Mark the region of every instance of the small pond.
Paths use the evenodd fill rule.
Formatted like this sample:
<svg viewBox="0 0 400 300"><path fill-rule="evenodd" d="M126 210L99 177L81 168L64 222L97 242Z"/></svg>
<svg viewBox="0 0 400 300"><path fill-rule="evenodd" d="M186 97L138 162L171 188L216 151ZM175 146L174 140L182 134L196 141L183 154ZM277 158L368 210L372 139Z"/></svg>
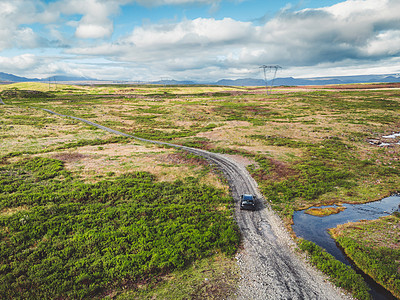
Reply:
<svg viewBox="0 0 400 300"><path fill-rule="evenodd" d="M356 222L362 220L372 220L380 217L389 215L395 211L399 211L400 199L400 195L394 195L381 200L364 204L343 204L346 209L340 213L322 217L315 216L307 214L303 211L298 211L294 213L293 218L294 225L292 227L296 235L305 239L311 241L325 249L337 259L342 262L353 267L364 276L371 289L371 294L374 299L396 299L390 293L374 282L371 278L355 268L351 261L346 256L342 250L337 245L334 239L331 238L328 232L328 228L333 228L340 224L351 222Z"/></svg>

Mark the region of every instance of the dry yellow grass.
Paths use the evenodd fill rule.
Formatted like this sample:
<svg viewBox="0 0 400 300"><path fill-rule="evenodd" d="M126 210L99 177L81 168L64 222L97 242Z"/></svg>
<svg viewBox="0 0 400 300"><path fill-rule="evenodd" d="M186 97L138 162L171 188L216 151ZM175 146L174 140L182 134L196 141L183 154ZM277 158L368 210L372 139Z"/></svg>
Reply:
<svg viewBox="0 0 400 300"><path fill-rule="evenodd" d="M0 112L2 115L0 127L0 134L2 141L0 144L0 155L4 155L10 152L31 152L49 149L53 148L64 143L75 142L79 140L104 138L107 134L99 130L93 130L81 123L51 115L40 110L21 107L10 106L0 106Z"/></svg>
<svg viewBox="0 0 400 300"><path fill-rule="evenodd" d="M21 207L7 208L6 208L0 211L0 216L9 216L18 212L27 210L30 208L27 206L19 206Z"/></svg>
<svg viewBox="0 0 400 300"><path fill-rule="evenodd" d="M199 175L205 167L193 161L181 161L171 163L168 159L168 155L176 153L175 149L169 149L146 143L140 143L133 140L129 143L113 143L97 146L78 146L72 149L54 150L61 147L67 143L75 143L82 140L88 141L109 139L115 135L90 127L83 123L69 119L52 115L37 109L7 105L0 107L0 112L2 116L0 126L0 135L2 139L0 146L0 156L5 155L11 152L34 153L33 156L43 156L58 159L65 162L66 169L79 176L85 181L94 182L129 172L140 171L146 171L154 174L159 181L173 181L185 178L189 176L199 177L200 183L208 184L223 189L228 193L228 186L221 181L220 177L212 172L208 172L207 175ZM106 107L98 105L90 108L99 116L99 123L106 121L121 121L118 112L131 110L130 105L117 105L113 102L110 106L110 110ZM130 132L137 124L133 120L123 120L124 130ZM27 84L25 85L12 85L19 87L44 89L43 85ZM19 156L9 159L15 162L21 158ZM34 122L36 118L40 123ZM26 154L24 158L30 155Z"/></svg>
<svg viewBox="0 0 400 300"><path fill-rule="evenodd" d="M169 155L176 153L176 150L172 149L161 148L148 144L129 144L111 144L99 146L88 146L80 147L75 150L71 150L59 151L45 154L45 156L61 160L65 162L66 169L79 176L85 181L90 182L95 182L102 179L112 176L117 176L125 173L139 171L146 171L156 176L157 180L162 181L173 181L185 178L189 176L197 177L204 166L194 164L188 161L176 160L172 161L168 159ZM228 191L227 187L215 173L209 173L199 179L201 183L208 184Z"/></svg>
<svg viewBox="0 0 400 300"><path fill-rule="evenodd" d="M347 208L345 207L328 207L324 208L311 208L305 211L305 213L315 216L324 217L324 216L328 216L334 214L340 213L340 212L345 210Z"/></svg>

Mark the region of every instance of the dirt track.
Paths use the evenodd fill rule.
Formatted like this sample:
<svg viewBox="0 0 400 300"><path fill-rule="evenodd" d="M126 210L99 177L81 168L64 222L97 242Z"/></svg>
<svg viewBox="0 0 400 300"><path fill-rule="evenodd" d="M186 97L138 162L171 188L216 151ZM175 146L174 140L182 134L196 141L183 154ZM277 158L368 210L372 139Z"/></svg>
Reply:
<svg viewBox="0 0 400 300"><path fill-rule="evenodd" d="M244 166L223 155L193 148L140 138L111 129L81 118L59 114L49 110L43 109L52 114L75 119L109 132L147 142L183 149L197 155L204 157L223 171L230 185L235 202L235 216L243 237L243 249L236 255L240 266L241 274L237 295L237 299L350 299L324 279L318 272L311 268L293 252L294 243L282 225L281 221L265 202L257 187L256 183L247 171ZM244 193L250 193L256 195L258 202L258 211L240 211L238 203L239 196Z"/></svg>

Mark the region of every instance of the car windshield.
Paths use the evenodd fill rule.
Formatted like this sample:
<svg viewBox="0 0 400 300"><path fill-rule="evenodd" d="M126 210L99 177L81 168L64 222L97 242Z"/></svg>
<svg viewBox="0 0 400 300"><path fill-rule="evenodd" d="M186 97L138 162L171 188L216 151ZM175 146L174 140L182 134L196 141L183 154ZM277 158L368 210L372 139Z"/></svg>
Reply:
<svg viewBox="0 0 400 300"><path fill-rule="evenodd" d="M253 201L253 196L251 195L243 195L243 200L249 201Z"/></svg>

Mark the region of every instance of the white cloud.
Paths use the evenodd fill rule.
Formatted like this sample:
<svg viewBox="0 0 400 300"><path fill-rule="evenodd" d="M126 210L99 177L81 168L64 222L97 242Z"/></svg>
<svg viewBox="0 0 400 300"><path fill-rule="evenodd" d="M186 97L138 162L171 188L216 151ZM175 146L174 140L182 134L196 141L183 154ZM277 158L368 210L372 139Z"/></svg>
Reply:
<svg viewBox="0 0 400 300"><path fill-rule="evenodd" d="M32 54L25 54L21 55L12 57L4 57L0 56L0 68L3 70L26 70L34 67L39 63L39 59L34 55Z"/></svg>
<svg viewBox="0 0 400 300"><path fill-rule="evenodd" d="M222 0L144 0L74 0L61 0L50 5L50 10L63 14L79 14L83 15L80 21L76 22L76 37L84 39L90 39L109 38L112 34L114 29L111 17L119 12L121 4L123 5L135 2L145 6L175 5L190 4L217 4Z"/></svg>
<svg viewBox="0 0 400 300"><path fill-rule="evenodd" d="M31 22L38 21L38 15L36 12L40 5L39 1L17 0L12 1L8 0L4 0L0 2L0 50L1 50L15 46L20 46L28 48L31 47L36 47L41 44L41 40L33 30L25 25L21 26L21 24L27 24Z"/></svg>
<svg viewBox="0 0 400 300"><path fill-rule="evenodd" d="M220 20L201 18L169 24L153 24L137 27L128 35L113 43L104 43L95 47L74 48L66 51L71 54L92 55L104 55L114 62L134 62L151 70L183 77L189 74L217 74L221 76L228 70L234 76L238 76L249 70L257 70L260 64L279 64L287 68L306 66L335 65L345 64L349 68L361 61L376 63L377 60L400 55L400 20L393 11L400 12L400 2L387 0L380 2L380 6L373 0L351 0L326 8L297 11L282 10L280 14L258 27L250 22L242 22L229 18Z"/></svg>
<svg viewBox="0 0 400 300"><path fill-rule="evenodd" d="M400 19L397 12L400 11L400 1L392 1L350 0L331 7L316 9L310 9L294 12L286 12L267 22L259 31L259 44L255 39L252 47L253 51L264 49L264 52L260 51L260 58L267 59L271 62L275 62L285 65L299 66L304 65L315 65L326 62L339 62L350 59L355 60L359 59L375 61L386 56L400 55L399 49L392 40L400 28ZM241 59L246 59L242 55Z"/></svg>
<svg viewBox="0 0 400 300"><path fill-rule="evenodd" d="M25 27L18 30L14 33L14 37L16 44L19 48L34 48L38 47L43 44L41 44L40 40L41 41L40 37L37 36L32 29L28 27Z"/></svg>
<svg viewBox="0 0 400 300"><path fill-rule="evenodd" d="M41 0L0 0L0 50L7 48L11 48L16 45L19 46L18 41L18 37L15 37L15 32L19 32L20 35L27 32L27 28L36 23L52 25L54 31L54 25L65 25L64 17L68 17L72 15L80 16L80 19L73 24L76 28L76 37L83 39L91 39L106 38L110 37L113 32L113 22L111 18L119 12L120 6L133 1L125 0L60 0L46 4ZM32 35L36 36L37 40L42 42L46 39L37 37L38 34L32 31L30 37L29 47L37 47L40 43L32 43Z"/></svg>
<svg viewBox="0 0 400 300"><path fill-rule="evenodd" d="M89 23L83 22L77 27L75 35L80 38L88 39L89 38L97 39L98 38L110 37L113 31L113 25L104 23L98 24L94 23Z"/></svg>
<svg viewBox="0 0 400 300"><path fill-rule="evenodd" d="M38 23L51 25L53 37L55 32L54 25L68 24L75 27L75 36L80 39L105 39L111 37L114 31L113 19L120 11L121 6L134 3L147 6L177 5L196 4L217 5L221 0L122 0L60 0L51 2L47 4L42 0L0 0L0 50L21 45L13 34L18 30L20 35L26 33L31 24ZM46 39L38 37L36 32L32 31L29 38L29 42L26 47L36 47ZM72 15L81 17L77 20L72 21L65 21L63 17L67 18ZM33 35L37 36L37 41L33 42ZM66 37L58 37L63 41Z"/></svg>
<svg viewBox="0 0 400 300"><path fill-rule="evenodd" d="M336 19L340 19L344 20L353 17L359 18L361 16L366 16L370 17L374 14L382 9L382 7L386 7L390 4L391 0L350 0L341 2L330 7L326 7L319 9L315 9L328 12L333 15Z"/></svg>
<svg viewBox="0 0 400 300"><path fill-rule="evenodd" d="M389 56L395 56L399 55L400 51L400 30L388 30L377 35L375 38L368 42L364 50L364 56L380 57Z"/></svg>
<svg viewBox="0 0 400 300"><path fill-rule="evenodd" d="M223 0L137 0L131 2L136 2L142 5L147 6L153 6L170 5L174 5L193 4L211 4L211 5L220 3Z"/></svg>
<svg viewBox="0 0 400 300"><path fill-rule="evenodd" d="M197 48L199 45L216 44L227 44L243 40L250 34L253 29L250 22L241 22L228 18L221 20L199 18L194 20L188 20L175 24L152 25L138 28L137 27L125 41L132 43L138 47L175 47L181 45L193 45Z"/></svg>
<svg viewBox="0 0 400 300"><path fill-rule="evenodd" d="M113 32L113 22L110 17L119 12L120 5L128 1L123 1L111 0L107 1L101 0L61 0L50 4L48 10L61 15L82 15L81 19L78 21L68 22L69 25L76 27L75 36L82 39L92 39L107 38L111 36Z"/></svg>

